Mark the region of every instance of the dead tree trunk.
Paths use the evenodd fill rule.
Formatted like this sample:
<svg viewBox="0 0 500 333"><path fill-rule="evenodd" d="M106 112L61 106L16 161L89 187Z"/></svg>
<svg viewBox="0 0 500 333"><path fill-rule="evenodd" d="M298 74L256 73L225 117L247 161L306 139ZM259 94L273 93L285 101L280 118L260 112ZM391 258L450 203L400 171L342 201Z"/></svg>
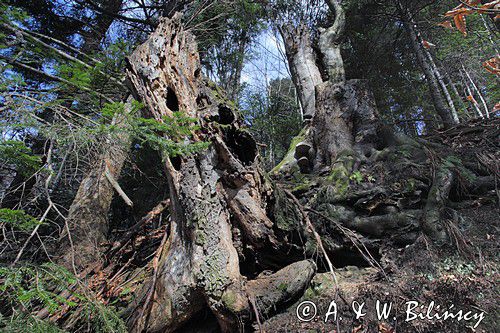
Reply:
<svg viewBox="0 0 500 333"><path fill-rule="evenodd" d="M116 183L130 148L131 139L129 134L125 131L120 131L116 137L107 139L102 148L102 153L83 179L69 210L65 223L65 228L61 236L61 243L57 251L59 262L67 267L73 267L78 269L102 262L101 257L101 244L106 241L108 230L108 214L115 190L121 190ZM113 123L119 128L123 129L127 126L125 117L118 115L113 119ZM126 111L130 108L130 98L125 106Z"/></svg>
<svg viewBox="0 0 500 333"><path fill-rule="evenodd" d="M234 332L241 328L241 324L253 314L251 304L255 299L259 308L272 309L300 294L315 272L315 265L307 260L282 268L288 272L278 271L272 279L257 278L250 281L242 273L240 262L248 258L262 268L273 266L269 259L282 260L280 269L285 266L289 242L281 236L280 229L268 216L273 191L258 164L256 143L247 132L241 129L237 113L225 102L217 99L213 91L201 76L201 68L194 38L181 28L179 15L172 20L162 19L155 33L133 53L128 62L128 76L137 98L145 104L149 115L159 121L178 110L198 120L202 129L196 133L196 140L210 141L211 147L194 155L171 159L165 156L169 187L172 220L168 240L163 248L157 273L139 294L129 323L133 332L172 332L204 308L209 307L217 318L223 331ZM285 282L288 287L276 293L277 281ZM271 258L264 255L264 248L274 251Z"/></svg>
<svg viewBox="0 0 500 333"><path fill-rule="evenodd" d="M316 265L303 257L312 255L321 239L315 228L323 228L321 235L325 239L322 256L358 250L364 259L378 266L370 251L379 250L382 239L388 238L400 244L411 244L423 228L436 240L447 241L441 221L454 177L438 178L433 188L418 179L425 179L414 165L429 160L424 149L416 141L394 135L379 124L373 98L362 80L353 80L343 83L329 81L315 85L306 83L315 89L315 114L294 152L306 154L317 182L305 209L291 191L270 183L260 167L256 143L243 127L236 111L215 86L201 77L201 65L193 36L182 29L179 15L171 19L161 19L157 30L128 59L127 74L133 93L145 106L145 115L160 122L177 111L196 119L200 127L191 140L211 142L209 148L190 155L174 158L164 155L170 199L171 221L151 276L146 278L129 306L129 327L132 332L172 332L179 329L200 311L210 309L224 332L236 332L255 319L256 312L267 316L300 295L315 273ZM351 177L361 163L371 164L378 179L353 186ZM404 170L397 181L402 182L411 175L413 181L403 193L393 193L391 179L384 183L386 170L389 174ZM313 223L305 211L318 215ZM457 167L448 161L443 168L452 169ZM446 189L436 194L435 189L446 184ZM397 155L404 145L405 155ZM386 168L380 173L379 162ZM274 274L266 274L264 270L273 270Z"/></svg>

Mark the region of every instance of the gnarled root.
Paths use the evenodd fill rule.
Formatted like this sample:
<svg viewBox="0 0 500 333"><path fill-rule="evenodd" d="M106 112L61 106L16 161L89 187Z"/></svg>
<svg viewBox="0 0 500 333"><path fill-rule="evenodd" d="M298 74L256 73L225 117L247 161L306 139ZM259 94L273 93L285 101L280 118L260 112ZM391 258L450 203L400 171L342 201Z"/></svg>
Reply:
<svg viewBox="0 0 500 333"><path fill-rule="evenodd" d="M444 209L450 193L451 188L455 179L455 174L449 167L442 165L436 172L434 182L429 192L426 204L424 208L421 221L421 225L423 232L436 242L442 244L448 241L449 239L443 224L444 214L445 214Z"/></svg>

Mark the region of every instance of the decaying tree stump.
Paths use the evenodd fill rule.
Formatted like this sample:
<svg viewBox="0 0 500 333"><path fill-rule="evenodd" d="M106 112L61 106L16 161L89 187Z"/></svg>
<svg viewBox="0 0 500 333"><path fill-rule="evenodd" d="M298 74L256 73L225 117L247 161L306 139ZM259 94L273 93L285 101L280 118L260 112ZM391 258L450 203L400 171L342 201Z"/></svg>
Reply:
<svg viewBox="0 0 500 333"><path fill-rule="evenodd" d="M200 129L194 139L212 142L208 149L191 156L173 159L165 158L170 193L172 222L168 241L164 246L154 286L146 285L137 301L135 314L129 322L134 331L173 331L206 306L215 314L223 331L235 331L253 312L249 296L259 304L261 296L266 295L264 308L271 310L274 306L301 293L316 269L313 263L306 261L284 268L286 274L277 272L275 279L261 278L251 280L241 273L240 261L248 256L264 267L269 266L265 257L260 257L260 251L275 251L273 255L285 257L290 246L275 223L269 217L273 195L272 188L259 165L256 143L246 130L242 128L236 112L230 103L224 102L202 77L196 44L192 35L183 31L177 15L173 20L162 20L157 29L128 59L128 77L138 100L142 101L148 109L145 113L161 122L164 116L171 116L174 111L180 111L199 120ZM274 287L277 281L285 282L290 286L277 293ZM145 299L152 299L148 305ZM146 297L151 292L153 297Z"/></svg>

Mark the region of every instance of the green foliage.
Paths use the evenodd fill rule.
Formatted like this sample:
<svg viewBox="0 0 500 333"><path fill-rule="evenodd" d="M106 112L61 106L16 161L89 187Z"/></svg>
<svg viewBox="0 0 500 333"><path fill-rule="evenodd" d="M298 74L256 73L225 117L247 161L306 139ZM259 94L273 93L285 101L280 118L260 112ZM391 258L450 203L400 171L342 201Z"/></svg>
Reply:
<svg viewBox="0 0 500 333"><path fill-rule="evenodd" d="M4 74L0 76L0 91L5 91L9 86L12 87L22 87L26 86L26 83L24 79L19 73L11 72L13 66L7 65L0 68L0 74Z"/></svg>
<svg viewBox="0 0 500 333"><path fill-rule="evenodd" d="M299 108L295 94L295 90L291 79L277 79L270 81L269 87L265 91L258 89L252 89L249 87L245 87L243 95L240 100L240 106L245 120L249 125L249 130L257 141L266 145L263 149L261 153L268 169L272 168L286 156L289 149L294 148L296 144L302 140L300 135L291 146L292 140L296 134L300 132L302 125Z"/></svg>
<svg viewBox="0 0 500 333"><path fill-rule="evenodd" d="M60 296L59 292L63 290L70 290L69 286L77 281L66 269L51 263L46 263L38 266L28 264L20 267L0 267L0 280L4 281L0 287L0 292L5 300L10 303L13 307L20 306L24 309L29 309L36 305L45 307L49 312L53 313L59 309L62 305L75 306L76 303ZM81 296L75 294L76 297L81 298Z"/></svg>
<svg viewBox="0 0 500 333"><path fill-rule="evenodd" d="M118 115L126 115L125 110L125 103L121 102L117 102L115 103L106 103L102 109L101 110L101 123L106 124L104 123L111 122L114 117ZM132 115L138 112L143 106L138 102L134 100L134 104L132 105L132 109L130 112Z"/></svg>
<svg viewBox="0 0 500 333"><path fill-rule="evenodd" d="M92 78L91 73L88 68L81 64L77 63L69 63L67 64L61 64L58 69L58 73L60 77L70 82L74 85L78 87L85 88L91 88Z"/></svg>
<svg viewBox="0 0 500 333"><path fill-rule="evenodd" d="M6 224L11 226L16 229L27 232L33 230L36 226L41 224L40 221L30 215L26 214L23 210L13 210L6 208L0 208L0 224Z"/></svg>
<svg viewBox="0 0 500 333"><path fill-rule="evenodd" d="M7 333L65 333L65 331L61 330L54 324L48 321L38 319L34 316L22 314L17 315L9 318L2 318L0 314L0 330Z"/></svg>
<svg viewBox="0 0 500 333"><path fill-rule="evenodd" d="M243 65L248 56L248 49L250 44L265 27L263 20L265 15L264 6L258 2L247 0L218 1L212 0L206 1L196 0L189 5L185 16L187 26L193 31L197 38L198 48L204 64L211 78L216 79L218 83L232 99L236 100L240 92L239 81ZM204 8L201 12L199 8Z"/></svg>
<svg viewBox="0 0 500 333"><path fill-rule="evenodd" d="M133 128L133 132L136 138L141 143L149 144L155 150L166 153L170 156L188 155L199 151L205 149L209 146L209 142L192 142L188 140L192 138L193 131L199 129L198 125L195 125L196 119L187 117L181 112L174 112L173 117L164 117L162 122L153 119L137 118L137 122Z"/></svg>
<svg viewBox="0 0 500 333"><path fill-rule="evenodd" d="M0 330L7 330L7 332L63 332L54 325L38 319L30 314L33 310L44 308L53 314L61 310L63 305L71 310L77 306L81 307L82 311L77 313L84 328L96 333L123 333L127 332L124 322L113 308L105 306L101 302L94 300L91 292L87 291L79 293L72 290L78 290L77 278L63 267L50 263L39 265L28 264L18 267L0 267L0 279L2 283L0 287L0 295L4 301L17 311L9 318L0 318ZM70 291L71 298L61 296L61 291Z"/></svg>
<svg viewBox="0 0 500 333"><path fill-rule="evenodd" d="M393 123L396 129L410 135L424 134L428 129L438 127L435 109L429 94L429 88L407 32L404 27L395 2L379 2L372 0L350 0L343 2L346 9L346 31L348 43L343 44L343 51L347 77L367 79L376 99L378 109L387 122ZM467 29L469 33L466 38L455 28L448 28L437 25L447 19L441 15L455 6L446 1L435 1L431 3L416 0L400 2L409 9L423 40L434 45L427 49L432 56L447 85L461 120L476 116L471 102L466 99L467 87L470 83L464 72L463 66L474 80L490 109L498 102L500 94L496 77L482 68L482 62L493 57L496 53L494 23L485 15L467 15ZM476 100L481 103L477 92L473 92ZM390 18L385 14L389 12L396 13Z"/></svg>
<svg viewBox="0 0 500 333"><path fill-rule="evenodd" d="M131 42L120 38L116 41L107 46L105 50L95 55L95 58L99 60L99 62L96 66L96 70L104 73L111 74L122 74L124 62L126 57L133 51L133 46Z"/></svg>
<svg viewBox="0 0 500 333"><path fill-rule="evenodd" d="M127 329L125 324L118 314L113 308L109 306L105 306L99 302L86 302L83 306L83 313L82 318L88 319L88 323L92 328L92 332L99 333L126 333Z"/></svg>
<svg viewBox="0 0 500 333"><path fill-rule="evenodd" d="M5 23L15 21L22 23L28 19L29 17L27 13L21 9L13 6L8 5L5 1L0 1L0 22Z"/></svg>
<svg viewBox="0 0 500 333"><path fill-rule="evenodd" d="M363 176L359 170L354 171L349 177L349 179L353 181L357 184L360 184L363 180Z"/></svg>
<svg viewBox="0 0 500 333"><path fill-rule="evenodd" d="M183 112L179 111L173 113L172 117L164 116L161 121L151 118L145 118L138 116L139 110L144 107L141 103L134 101L130 110L127 113L124 102L106 104L100 113L103 115L102 121L108 121L120 115L125 119L126 124L120 128L116 125L102 125L99 130L105 132L119 132L122 130L128 131L137 142L140 145L146 144L157 151L165 153L172 157L191 154L207 148L210 144L207 142L192 142L193 133L201 128L196 124L197 119L186 116Z"/></svg>
<svg viewBox="0 0 500 333"><path fill-rule="evenodd" d="M29 176L41 167L41 160L39 156L33 155L31 149L25 146L24 142L13 140L6 140L4 141L0 141L0 159L4 166L14 165L17 172L19 172L25 176Z"/></svg>

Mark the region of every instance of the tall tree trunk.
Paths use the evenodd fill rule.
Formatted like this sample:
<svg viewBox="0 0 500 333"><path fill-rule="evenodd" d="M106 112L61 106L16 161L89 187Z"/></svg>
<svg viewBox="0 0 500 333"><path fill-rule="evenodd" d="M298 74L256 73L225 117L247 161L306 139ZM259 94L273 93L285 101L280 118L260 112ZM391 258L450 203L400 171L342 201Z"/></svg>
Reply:
<svg viewBox="0 0 500 333"><path fill-rule="evenodd" d="M477 102L474 97L474 94L470 88L469 81L469 80L464 78L466 77L462 74L464 84L466 92L468 97L467 98L479 117L483 119L484 119L484 116Z"/></svg>
<svg viewBox="0 0 500 333"><path fill-rule="evenodd" d="M309 31L303 24L295 30L289 26L282 28L282 33L293 80L299 95L304 111L304 119L313 119L306 126L302 140L293 148L295 160L301 171L306 173L326 166L330 166L340 152L352 150L355 143L368 142L368 136L372 137L376 130L376 110L373 97L365 85L356 80L345 82L345 73L343 61L340 51L340 44L343 36L345 21L344 11L339 1L335 0L328 0L327 4L335 16L332 27L320 30L319 47L327 81L323 82L316 61L316 57L310 41ZM289 163L284 163L283 170L290 170Z"/></svg>
<svg viewBox="0 0 500 333"><path fill-rule="evenodd" d="M435 69L430 61L425 49L423 48L422 41L417 31L410 14L406 8L398 1L399 11L402 18L404 27L407 32L418 62L425 76L436 112L440 117L445 128L448 128L458 123L456 118L452 114L445 98L439 81Z"/></svg>
<svg viewBox="0 0 500 333"><path fill-rule="evenodd" d="M464 108L466 107L465 102L465 100L458 90L456 83L454 81L450 75L446 70L444 73L444 76L454 95L455 95L459 102L460 106Z"/></svg>
<svg viewBox="0 0 500 333"><path fill-rule="evenodd" d="M462 65L462 68L468 79L478 96L483 106L485 112L486 118L489 118L490 117L489 112L489 110L485 100L480 90L475 83L469 73L466 69L464 65Z"/></svg>
<svg viewBox="0 0 500 333"><path fill-rule="evenodd" d="M319 47L322 54L323 62L328 80L332 84L343 84L345 81L345 70L340 48L345 28L345 13L339 0L326 0L328 6L330 10L335 16L334 22L328 29L320 30Z"/></svg>
<svg viewBox="0 0 500 333"><path fill-rule="evenodd" d="M454 122L457 124L459 123L459 119L457 111L453 100L447 86L441 73L435 62L433 57L430 51L423 47L422 48L425 53L430 64L434 74L439 83L441 90L445 97L449 107ZM420 44L423 45L423 41L420 37Z"/></svg>
<svg viewBox="0 0 500 333"><path fill-rule="evenodd" d="M439 69L436 66L435 70L436 76L437 77L448 104L454 123L457 124L460 122L459 118L453 99L445 82L440 73Z"/></svg>

